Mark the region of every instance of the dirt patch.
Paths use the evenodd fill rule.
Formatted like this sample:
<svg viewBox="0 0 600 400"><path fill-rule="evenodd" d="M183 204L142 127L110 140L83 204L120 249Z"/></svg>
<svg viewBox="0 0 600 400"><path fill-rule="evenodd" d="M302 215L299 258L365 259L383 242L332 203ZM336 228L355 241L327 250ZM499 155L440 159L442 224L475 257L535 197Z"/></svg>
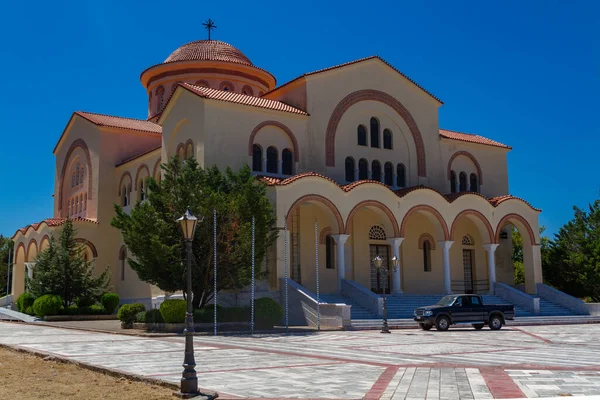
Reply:
<svg viewBox="0 0 600 400"><path fill-rule="evenodd" d="M131 380L124 378L118 378L85 369L72 364L58 362L49 360L45 362L42 358L11 350L0 347L0 399L96 399L125 399L138 400L172 399L174 390L169 388Z"/></svg>

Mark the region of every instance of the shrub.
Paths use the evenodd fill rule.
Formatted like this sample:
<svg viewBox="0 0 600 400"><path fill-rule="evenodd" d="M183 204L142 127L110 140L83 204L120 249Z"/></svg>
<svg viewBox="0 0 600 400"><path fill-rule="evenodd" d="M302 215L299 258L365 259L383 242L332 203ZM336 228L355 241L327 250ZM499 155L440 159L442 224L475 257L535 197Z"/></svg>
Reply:
<svg viewBox="0 0 600 400"><path fill-rule="evenodd" d="M105 293L102 297L101 302L105 309L108 314L113 314L119 303L120 299L118 294L114 293Z"/></svg>
<svg viewBox="0 0 600 400"><path fill-rule="evenodd" d="M90 315L103 315L107 314L106 310L105 310L104 306L98 304L94 304L88 308L90 312L89 316Z"/></svg>
<svg viewBox="0 0 600 400"><path fill-rule="evenodd" d="M268 298L261 298L254 301L255 309L255 323L258 327L263 328L272 328L276 324L280 322L283 316L283 310L281 306L274 299Z"/></svg>
<svg viewBox="0 0 600 400"><path fill-rule="evenodd" d="M182 323L185 321L185 317L187 308L187 304L186 300L180 299L170 299L163 302L160 306L160 313L162 317L166 323Z"/></svg>
<svg viewBox="0 0 600 400"><path fill-rule="evenodd" d="M89 307L95 304L96 302L93 298L89 297L78 297L75 302L77 306L77 307L82 308Z"/></svg>
<svg viewBox="0 0 600 400"><path fill-rule="evenodd" d="M155 323L163 323L164 321L158 309L152 309L144 312L140 312L136 314L135 318L135 322L142 323L146 323L150 324Z"/></svg>
<svg viewBox="0 0 600 400"><path fill-rule="evenodd" d="M223 322L249 322L251 317L251 309L250 305L245 307L235 307L225 308L221 314L219 320Z"/></svg>
<svg viewBox="0 0 600 400"><path fill-rule="evenodd" d="M32 307L34 302L36 298L30 293L25 292L19 296L16 302L17 307L19 312L25 312L25 314L28 307Z"/></svg>
<svg viewBox="0 0 600 400"><path fill-rule="evenodd" d="M142 311L145 311L145 306L140 303L134 303L132 304L125 304L121 306L118 312L118 319L125 323L130 323L134 322L136 314Z"/></svg>
<svg viewBox="0 0 600 400"><path fill-rule="evenodd" d="M25 309L24 313L32 316L35 315L34 311L32 306L30 306Z"/></svg>
<svg viewBox="0 0 600 400"><path fill-rule="evenodd" d="M146 322L145 318L146 314L146 311L140 311L135 315L134 322L139 323L144 323Z"/></svg>
<svg viewBox="0 0 600 400"><path fill-rule="evenodd" d="M33 310L35 314L40 317L43 317L47 315L56 315L62 307L62 300L60 296L48 294L40 297L35 300L33 304Z"/></svg>

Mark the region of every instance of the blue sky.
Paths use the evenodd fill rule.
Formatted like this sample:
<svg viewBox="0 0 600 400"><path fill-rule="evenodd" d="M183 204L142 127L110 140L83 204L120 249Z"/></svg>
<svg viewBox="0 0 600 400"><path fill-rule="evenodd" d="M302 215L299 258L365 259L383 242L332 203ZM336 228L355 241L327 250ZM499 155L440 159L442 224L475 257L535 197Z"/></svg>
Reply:
<svg viewBox="0 0 600 400"><path fill-rule="evenodd" d="M402 1L307 1L301 2L259 1L199 2L185 1L56 1L9 2L3 6L0 53L3 95L0 99L2 145L0 149L0 234L11 235L22 226L52 216L54 168L53 149L73 110L82 110L140 118L146 118L146 96L138 77L145 68L160 62L183 43L207 37L201 23L209 17L216 21L217 29L212 38L227 41L240 49L258 66L271 71L281 84L303 73L366 56L379 55L444 101L440 114L440 127L483 135L513 146L509 156L510 192L543 209L540 220L551 234L572 217L572 205L585 206L600 195L600 126L597 120L600 88L600 2L592 1Z"/></svg>

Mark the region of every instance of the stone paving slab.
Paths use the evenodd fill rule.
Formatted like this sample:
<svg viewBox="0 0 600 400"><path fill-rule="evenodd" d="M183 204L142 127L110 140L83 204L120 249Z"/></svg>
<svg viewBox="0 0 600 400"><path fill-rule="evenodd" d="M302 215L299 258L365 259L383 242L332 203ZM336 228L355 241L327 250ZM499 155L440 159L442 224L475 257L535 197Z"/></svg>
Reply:
<svg viewBox="0 0 600 400"><path fill-rule="evenodd" d="M293 335L275 334L212 336L197 336L194 341L199 383L203 389L218 392L221 399L247 398L408 399L480 399L555 396L600 396L600 325L570 325L566 326L508 328L497 332L456 329L447 332L393 331L391 335L383 335L376 331L306 333ZM157 379L176 384L181 376L184 346L184 337L144 337L63 329L37 324L23 324L0 322L0 344L51 355L99 367Z"/></svg>

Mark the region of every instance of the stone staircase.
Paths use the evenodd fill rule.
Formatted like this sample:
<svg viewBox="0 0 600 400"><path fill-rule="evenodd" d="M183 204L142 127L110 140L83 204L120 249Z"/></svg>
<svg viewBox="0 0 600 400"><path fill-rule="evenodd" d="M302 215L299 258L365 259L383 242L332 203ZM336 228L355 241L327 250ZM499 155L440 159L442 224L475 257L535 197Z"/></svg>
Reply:
<svg viewBox="0 0 600 400"><path fill-rule="evenodd" d="M355 301L351 298L338 294L322 294L319 301L332 304L344 304L352 306L351 309L351 319L354 320L377 319L380 318L375 314L360 305Z"/></svg>

